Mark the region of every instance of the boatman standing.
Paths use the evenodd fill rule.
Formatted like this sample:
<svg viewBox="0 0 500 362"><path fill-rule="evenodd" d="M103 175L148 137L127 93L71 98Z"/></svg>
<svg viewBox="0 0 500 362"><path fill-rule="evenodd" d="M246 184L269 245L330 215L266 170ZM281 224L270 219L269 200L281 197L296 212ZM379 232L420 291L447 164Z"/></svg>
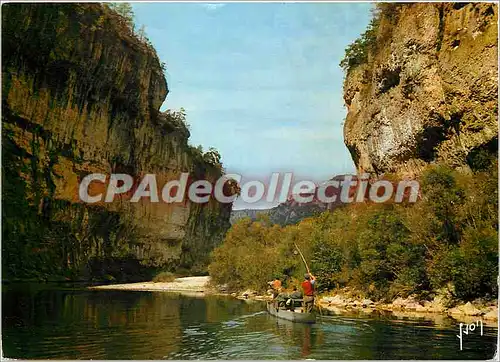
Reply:
<svg viewBox="0 0 500 362"><path fill-rule="evenodd" d="M308 273L306 273L304 277L305 280L301 283L303 290L303 298L305 310L305 312L311 312L314 304L314 287L316 279L312 274Z"/></svg>

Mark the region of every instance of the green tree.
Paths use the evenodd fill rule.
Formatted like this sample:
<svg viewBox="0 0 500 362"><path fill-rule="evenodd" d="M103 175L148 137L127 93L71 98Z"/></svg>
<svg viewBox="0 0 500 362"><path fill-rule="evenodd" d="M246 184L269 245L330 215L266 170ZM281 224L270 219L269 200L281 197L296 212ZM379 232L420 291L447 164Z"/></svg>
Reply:
<svg viewBox="0 0 500 362"><path fill-rule="evenodd" d="M128 27L133 30L134 26L134 13L131 4L127 2L112 2L114 3L109 3L109 7L121 16Z"/></svg>
<svg viewBox="0 0 500 362"><path fill-rule="evenodd" d="M368 61L369 52L372 50L376 43L377 37L377 33L380 21L380 15L376 10L366 30L358 39L346 47L344 56L339 65L345 72L349 72L353 68Z"/></svg>
<svg viewBox="0 0 500 362"><path fill-rule="evenodd" d="M457 184L455 171L446 166L436 166L431 168L423 174L421 185L424 196L426 209L425 212L433 216L430 227L437 241L457 244L460 234L460 220L458 216L458 210L464 201L464 190L461 186Z"/></svg>
<svg viewBox="0 0 500 362"><path fill-rule="evenodd" d="M204 153L203 158L207 163L220 167L221 165L221 156L219 152L213 147L210 147L208 151Z"/></svg>
<svg viewBox="0 0 500 362"><path fill-rule="evenodd" d="M259 221L253 222L248 218L243 218L233 225L226 235L224 243L213 251L212 256L212 261L209 267L209 272L214 283L219 284L227 284L229 288L233 289L242 288L250 288L261 291L266 289L267 285L266 282L270 280L276 275L278 268L278 249L275 244L279 243L280 226L271 226L265 221Z"/></svg>
<svg viewBox="0 0 500 362"><path fill-rule="evenodd" d="M434 165L427 168L421 176L422 198L415 204L369 204L351 205L305 219L295 225L281 227L271 224L268 218L262 217L253 223L247 218L232 226L222 244L214 252L209 272L216 282L229 283L235 287L263 288L270 278L279 277L289 286L297 284L306 270L294 245L299 246L309 264L310 269L318 278L318 286L320 290L348 287L360 296L364 295L377 300L390 300L398 296L405 297L412 294L430 295L445 286L454 292L455 297L461 300L472 300L477 297L494 296L497 291L496 278L498 274L498 186L497 162L492 162L489 169L471 174L462 174L444 165Z"/></svg>
<svg viewBox="0 0 500 362"><path fill-rule="evenodd" d="M388 22L394 24L398 18L400 9L404 4L379 3L375 5L372 11L372 18L365 32L362 33L359 38L345 48L345 54L339 65L347 73L352 69L360 65L368 62L370 53L375 50L378 42L384 39L384 34L380 34L382 19L384 19Z"/></svg>
<svg viewBox="0 0 500 362"><path fill-rule="evenodd" d="M139 40L144 42L147 41L146 29L144 24L141 26L137 32L137 36Z"/></svg>

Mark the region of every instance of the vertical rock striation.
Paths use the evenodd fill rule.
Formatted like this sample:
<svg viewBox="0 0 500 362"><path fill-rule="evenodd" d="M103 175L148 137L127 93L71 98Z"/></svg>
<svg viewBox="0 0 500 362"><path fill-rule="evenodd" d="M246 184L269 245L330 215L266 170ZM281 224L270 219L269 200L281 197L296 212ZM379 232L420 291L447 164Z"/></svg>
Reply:
<svg viewBox="0 0 500 362"><path fill-rule="evenodd" d="M146 173L156 173L159 185L188 171L194 179L216 180L221 174L220 167L204 161L199 151L188 145L189 132L184 124L169 113L161 113L159 109L168 92L163 70L155 51L150 45L136 38L121 17L104 6L97 4L8 4L3 6L2 57L2 178L3 266L4 277L21 277L46 275L101 276L108 274L115 278L142 279L154 268L201 267L206 264L209 252L220 242L229 225L231 205L212 201L206 204L192 204L188 201L181 204L151 203L146 200L133 203L118 200L110 204L82 204L78 196L79 181L88 173L129 173L139 179Z"/></svg>
<svg viewBox="0 0 500 362"><path fill-rule="evenodd" d="M457 167L468 167L467 161L470 154L483 148L496 153L498 138L497 134L498 60L498 7L496 3L417 3L413 4L385 4L381 6L374 31L376 39L366 50L367 58L349 68L344 82L344 97L348 110L344 128L345 142L359 171L376 173L393 172L414 175L426 164L438 161Z"/></svg>

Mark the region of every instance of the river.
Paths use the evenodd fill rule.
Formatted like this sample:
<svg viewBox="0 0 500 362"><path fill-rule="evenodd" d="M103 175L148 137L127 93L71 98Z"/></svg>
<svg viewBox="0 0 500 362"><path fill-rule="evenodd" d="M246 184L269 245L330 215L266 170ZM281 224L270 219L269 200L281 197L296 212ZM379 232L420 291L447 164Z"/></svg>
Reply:
<svg viewBox="0 0 500 362"><path fill-rule="evenodd" d="M459 348L457 323L445 317L438 323L421 320L396 320L389 317L369 317L321 316L315 325L295 324L267 315L264 303L217 296L195 297L163 292L99 291L82 288L26 284L16 285L4 285L2 289L2 322L3 356L11 358L62 359L394 359L491 359L496 347L497 329L486 325L482 336L475 332L464 336L462 352Z"/></svg>

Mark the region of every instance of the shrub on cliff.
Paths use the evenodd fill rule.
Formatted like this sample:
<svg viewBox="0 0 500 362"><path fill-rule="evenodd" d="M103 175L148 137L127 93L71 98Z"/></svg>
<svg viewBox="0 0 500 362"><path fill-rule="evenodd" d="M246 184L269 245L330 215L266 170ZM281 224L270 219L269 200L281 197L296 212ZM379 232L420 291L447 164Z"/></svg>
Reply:
<svg viewBox="0 0 500 362"><path fill-rule="evenodd" d="M359 38L352 43L348 45L345 51L344 57L339 64L342 69L347 73L355 67L368 61L369 53L374 51L378 41L382 40L378 35L382 17L386 19L391 23L394 23L398 16L399 8L404 5L402 4L378 3L372 11L372 18L365 32L362 33ZM383 33L382 38L385 38Z"/></svg>
<svg viewBox="0 0 500 362"><path fill-rule="evenodd" d="M345 72L349 72L350 69L366 62L368 58L369 51L373 48L376 42L379 22L379 13L375 10L372 18L365 32L361 34L359 38L346 47L344 56L339 65Z"/></svg>
<svg viewBox="0 0 500 362"><path fill-rule="evenodd" d="M111 2L106 4L113 10L120 15L127 26L132 30L134 29L134 13L131 5L127 2Z"/></svg>
<svg viewBox="0 0 500 362"><path fill-rule="evenodd" d="M140 42L148 47L152 51L156 54L156 50L153 46L148 37L146 33L146 28L144 24L136 31L135 16L132 6L127 2L112 2L110 3L104 3L104 6L106 6L114 12L119 15L119 21L122 25L131 35L136 37ZM165 63L161 62L160 64L162 71L165 71Z"/></svg>

